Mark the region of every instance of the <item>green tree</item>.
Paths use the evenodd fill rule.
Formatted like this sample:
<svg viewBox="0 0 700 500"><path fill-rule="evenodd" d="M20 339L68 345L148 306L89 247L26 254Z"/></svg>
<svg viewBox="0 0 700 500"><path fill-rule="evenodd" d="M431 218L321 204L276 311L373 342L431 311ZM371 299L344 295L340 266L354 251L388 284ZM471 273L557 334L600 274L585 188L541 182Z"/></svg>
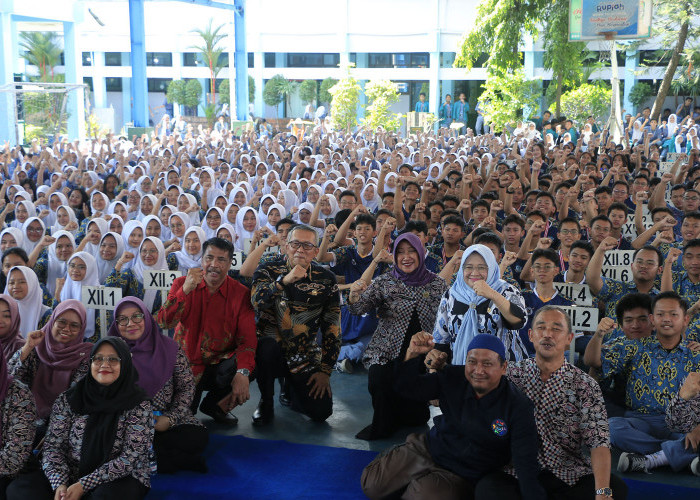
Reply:
<svg viewBox="0 0 700 500"><path fill-rule="evenodd" d="M301 100L305 103L312 103L316 99L318 86L316 81L308 79L302 82L299 87L299 96Z"/></svg>
<svg viewBox="0 0 700 500"><path fill-rule="evenodd" d="M606 123L610 112L610 104L612 97L612 91L609 87L601 85L584 84L579 87L568 92L562 95L562 110L566 117L572 119L580 124L584 123L588 116L592 116L596 119Z"/></svg>
<svg viewBox="0 0 700 500"><path fill-rule="evenodd" d="M249 75L248 76L248 102L252 104L255 100L255 89L256 91L255 81L253 77Z"/></svg>
<svg viewBox="0 0 700 500"><path fill-rule="evenodd" d="M485 114L493 129L497 132L502 131L505 127L514 125L517 120L529 118L527 112L536 108L541 93L539 80L527 80L522 69L518 69L510 73L489 75L480 99L484 104Z"/></svg>
<svg viewBox="0 0 700 500"><path fill-rule="evenodd" d="M632 88L629 95L629 99L632 104L636 107L640 106L646 99L652 95L652 91L651 86L643 82L637 82Z"/></svg>
<svg viewBox="0 0 700 500"><path fill-rule="evenodd" d="M289 99L296 89L294 82L288 81L283 75L279 74L272 77L265 85L263 92L263 99L266 105L276 107L285 100L285 98ZM285 105L285 113L286 111L286 103Z"/></svg>
<svg viewBox="0 0 700 500"><path fill-rule="evenodd" d="M184 105L186 98L186 89L187 85L184 80L171 80L168 84L166 92L166 98L168 102L173 104L180 105Z"/></svg>
<svg viewBox="0 0 700 500"><path fill-rule="evenodd" d="M336 129L348 133L357 126L357 109L361 88L358 82L350 73L350 66L347 69L347 76L328 89L329 94L332 96L331 107L333 111L331 115Z"/></svg>
<svg viewBox="0 0 700 500"><path fill-rule="evenodd" d="M319 96L319 102L324 103L330 104L332 100L332 96L328 90L335 85L339 81L332 78L326 78L321 82Z"/></svg>
<svg viewBox="0 0 700 500"><path fill-rule="evenodd" d="M191 47L200 51L207 66L210 72L210 88L209 103L215 106L216 102L216 79L223 66L220 61L222 55L224 51L218 44L229 35L219 32L225 28L222 24L213 29L213 21L211 18L206 29L195 29L191 32L198 34L202 40L202 44Z"/></svg>
<svg viewBox="0 0 700 500"><path fill-rule="evenodd" d="M397 84L388 80L373 80L365 84L364 90L368 100L365 116L362 123L371 130L374 130L380 126L389 131L397 131L401 125L401 115L393 113L389 109L391 105L399 101L400 95Z"/></svg>
<svg viewBox="0 0 700 500"><path fill-rule="evenodd" d="M20 47L26 51L21 56L31 65L36 66L39 70L39 77L42 82L55 82L54 67L59 65L62 50L59 44L59 38L56 32L22 32L20 35Z"/></svg>
<svg viewBox="0 0 700 500"><path fill-rule="evenodd" d="M193 114L196 116L202 93L202 87L199 81L195 79L191 79L186 82L185 91L185 99L183 104L189 108L193 108Z"/></svg>
<svg viewBox="0 0 700 500"><path fill-rule="evenodd" d="M230 84L230 79L224 79L219 86L219 99L222 104L230 104L231 100L230 99L230 91L231 93Z"/></svg>
<svg viewBox="0 0 700 500"><path fill-rule="evenodd" d="M656 0L654 4L654 22L653 34L660 38L662 46L671 54L658 92L651 113L651 118L658 119L665 99L669 93L674 79L678 77L677 72L686 43L694 47L700 37L700 24L693 22L700 13L700 0Z"/></svg>

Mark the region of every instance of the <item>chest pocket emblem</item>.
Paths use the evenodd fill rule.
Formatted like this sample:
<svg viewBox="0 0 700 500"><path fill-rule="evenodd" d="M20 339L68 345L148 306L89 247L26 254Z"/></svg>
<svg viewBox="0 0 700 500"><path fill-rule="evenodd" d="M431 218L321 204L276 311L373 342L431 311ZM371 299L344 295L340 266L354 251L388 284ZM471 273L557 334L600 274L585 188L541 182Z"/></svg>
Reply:
<svg viewBox="0 0 700 500"><path fill-rule="evenodd" d="M494 433L495 434L500 437L502 437L506 435L508 431L507 425L506 424L503 420L499 419L495 419L492 423L492 429Z"/></svg>

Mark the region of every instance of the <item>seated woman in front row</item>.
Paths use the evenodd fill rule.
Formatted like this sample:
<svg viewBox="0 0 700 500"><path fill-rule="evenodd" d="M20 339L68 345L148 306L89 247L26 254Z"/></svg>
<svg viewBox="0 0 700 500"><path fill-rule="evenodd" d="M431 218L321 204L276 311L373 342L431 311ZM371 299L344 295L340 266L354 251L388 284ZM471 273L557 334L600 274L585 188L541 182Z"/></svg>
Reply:
<svg viewBox="0 0 700 500"><path fill-rule="evenodd" d="M155 433L154 446L159 473L171 473L181 470L190 470L207 473L207 466L202 454L208 442L208 431L193 415L190 409L195 391L194 377L185 353L174 340L162 334L160 328L144 303L136 297L124 297L115 308L115 318L107 335L124 339L130 348L133 362L139 374L139 386L143 388L152 402L155 416Z"/></svg>
<svg viewBox="0 0 700 500"><path fill-rule="evenodd" d="M50 500L66 498L81 498L89 496L90 500L139 500L145 497L150 487L150 451L153 439L153 421L152 406L143 390L137 385L138 375L133 365L129 348L121 338L107 337L97 342L92 349L90 370L87 375L58 397L53 408L41 459L42 469L19 477L7 487L7 500Z"/></svg>

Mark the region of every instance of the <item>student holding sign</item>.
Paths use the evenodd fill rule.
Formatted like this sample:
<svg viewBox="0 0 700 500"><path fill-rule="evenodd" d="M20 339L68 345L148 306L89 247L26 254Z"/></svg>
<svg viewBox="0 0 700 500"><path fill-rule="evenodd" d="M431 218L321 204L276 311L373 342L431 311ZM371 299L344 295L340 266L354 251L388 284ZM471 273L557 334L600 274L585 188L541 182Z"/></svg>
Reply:
<svg viewBox="0 0 700 500"><path fill-rule="evenodd" d="M655 280L661 269L662 255L656 247L646 246L634 252L631 267L632 281L622 281L602 276L605 253L616 248L618 242L615 238L609 237L602 241L593 256L586 272L586 279L591 291L598 300L606 305L606 316L616 320L615 307L622 297L629 293L639 292L648 294L653 296L659 293L654 284Z"/></svg>

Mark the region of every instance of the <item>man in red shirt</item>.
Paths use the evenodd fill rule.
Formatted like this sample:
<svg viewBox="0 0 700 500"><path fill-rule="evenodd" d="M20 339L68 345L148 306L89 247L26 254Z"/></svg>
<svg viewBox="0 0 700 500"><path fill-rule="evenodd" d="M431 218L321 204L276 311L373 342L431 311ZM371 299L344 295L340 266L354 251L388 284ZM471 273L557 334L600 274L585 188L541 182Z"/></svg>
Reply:
<svg viewBox="0 0 700 500"><path fill-rule="evenodd" d="M187 356L195 377L196 386L191 408L195 414L198 406L203 413L212 417L216 422L233 425L237 423L237 417L227 414L236 406L244 403L250 398L249 389L250 376L255 366L255 355L257 344L255 318L249 290L228 276L234 249L230 242L220 238L211 238L203 244L202 267L189 269L187 276L178 278L174 281L165 303L158 313L158 322L162 328L175 328L175 338ZM210 391L199 405L201 396L204 390Z"/></svg>

